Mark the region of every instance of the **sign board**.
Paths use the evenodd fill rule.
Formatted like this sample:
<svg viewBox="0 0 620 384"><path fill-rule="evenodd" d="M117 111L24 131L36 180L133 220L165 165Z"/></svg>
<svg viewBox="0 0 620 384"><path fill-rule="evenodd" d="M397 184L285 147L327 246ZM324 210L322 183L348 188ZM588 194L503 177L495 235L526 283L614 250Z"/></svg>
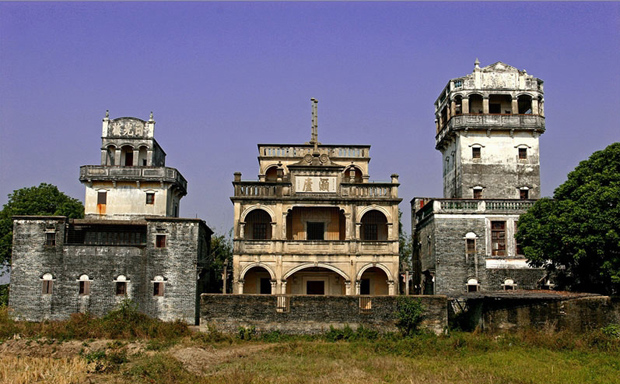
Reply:
<svg viewBox="0 0 620 384"><path fill-rule="evenodd" d="M295 184L295 191L298 193L337 193L337 177L328 177L306 176L297 176Z"/></svg>

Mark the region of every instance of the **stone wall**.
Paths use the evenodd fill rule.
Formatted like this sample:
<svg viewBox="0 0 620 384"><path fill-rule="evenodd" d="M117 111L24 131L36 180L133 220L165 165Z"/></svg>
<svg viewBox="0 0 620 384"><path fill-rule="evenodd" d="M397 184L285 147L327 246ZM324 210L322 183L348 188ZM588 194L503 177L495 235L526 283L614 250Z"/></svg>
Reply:
<svg viewBox="0 0 620 384"><path fill-rule="evenodd" d="M330 327L341 328L347 325L355 329L361 325L386 332L396 331L396 305L398 297L392 296L351 296L253 295L230 295L204 294L201 297L200 314L200 329L205 332L209 326L215 326L218 330L234 333L241 327L255 327L258 332L278 331L288 334L318 334L328 331ZM420 299L425 310L425 314L420 327L438 334L447 329L447 300L445 296L411 296ZM288 311L277 312L277 303L288 299ZM370 309L360 311L360 299L371 301Z"/></svg>
<svg viewBox="0 0 620 384"><path fill-rule="evenodd" d="M574 294L570 295L553 293L545 294L523 294L515 293L504 296L486 297L467 300L468 306L468 323L485 331L495 332L500 331L511 331L525 329L546 329L558 331L583 332L603 327L611 323L620 324L620 298L612 298L604 296Z"/></svg>

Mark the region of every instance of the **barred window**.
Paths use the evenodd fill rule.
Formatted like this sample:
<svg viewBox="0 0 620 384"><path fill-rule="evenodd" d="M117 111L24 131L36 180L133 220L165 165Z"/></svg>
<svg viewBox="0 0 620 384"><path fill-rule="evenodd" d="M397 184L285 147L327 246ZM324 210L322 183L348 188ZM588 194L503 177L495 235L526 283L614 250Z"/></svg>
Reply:
<svg viewBox="0 0 620 384"><path fill-rule="evenodd" d="M162 235L158 234L157 236L156 234L156 248L165 248L166 246L166 235Z"/></svg>
<svg viewBox="0 0 620 384"><path fill-rule="evenodd" d="M466 254L469 255L474 255L475 253L475 239L466 239Z"/></svg>
<svg viewBox="0 0 620 384"><path fill-rule="evenodd" d="M149 193L151 192L147 193L146 194L146 204L149 205L153 205L154 203L155 193Z"/></svg>
<svg viewBox="0 0 620 384"><path fill-rule="evenodd" d="M491 240L492 256L506 256L506 234L505 221L491 221Z"/></svg>
<svg viewBox="0 0 620 384"><path fill-rule="evenodd" d="M518 156L519 160L526 160L527 158L527 148L518 148Z"/></svg>
<svg viewBox="0 0 620 384"><path fill-rule="evenodd" d="M481 148L479 147L472 147L472 158L475 159L480 159L481 157Z"/></svg>
<svg viewBox="0 0 620 384"><path fill-rule="evenodd" d="M46 235L46 240L45 245L48 246L55 246L56 244L56 233L54 232L47 232Z"/></svg>

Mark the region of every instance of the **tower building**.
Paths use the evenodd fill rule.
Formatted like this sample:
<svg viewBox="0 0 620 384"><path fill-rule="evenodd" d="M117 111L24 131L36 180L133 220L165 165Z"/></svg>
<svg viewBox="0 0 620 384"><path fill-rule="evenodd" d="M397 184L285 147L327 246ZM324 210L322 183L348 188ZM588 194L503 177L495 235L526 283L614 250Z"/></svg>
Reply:
<svg viewBox="0 0 620 384"><path fill-rule="evenodd" d="M72 313L81 312L101 316L114 309L126 299L132 300L143 313L164 320L181 320L191 324L197 323L199 296L205 289L206 265L212 232L201 219L178 218L179 200L186 194L187 182L176 169L165 167L165 154L154 138L154 121L151 113L149 121L131 117L110 119L107 111L103 123L101 165L88 165L80 167L80 180L86 188L85 219L71 219L61 216L14 216L14 234L9 305L15 318L30 321L67 319Z"/></svg>
<svg viewBox="0 0 620 384"><path fill-rule="evenodd" d="M436 148L442 153L443 171L443 199L417 198L412 200L412 222L415 226L414 262L418 280L424 293L459 295L470 291L528 288L535 288L545 284L541 270L530 268L514 237L519 216L527 210L540 196L539 137L545 130L543 81L507 64L500 62L481 68L477 59L472 74L450 80L435 102Z"/></svg>
<svg viewBox="0 0 620 384"><path fill-rule="evenodd" d="M242 294L392 295L398 292L399 251L398 234L398 204L402 199L398 198L398 175L392 175L391 182L369 182L370 145L329 145L318 142L317 101L312 99L312 127L311 140L304 144L258 144L259 181L243 181L239 172L234 175L234 224L233 293Z"/></svg>

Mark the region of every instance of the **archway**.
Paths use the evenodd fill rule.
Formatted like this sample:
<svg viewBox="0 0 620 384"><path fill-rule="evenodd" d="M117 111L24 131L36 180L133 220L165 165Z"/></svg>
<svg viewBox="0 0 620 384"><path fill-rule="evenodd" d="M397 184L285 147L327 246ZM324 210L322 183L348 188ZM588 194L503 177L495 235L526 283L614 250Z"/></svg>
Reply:
<svg viewBox="0 0 620 384"><path fill-rule="evenodd" d="M271 217L267 212L262 209L255 209L248 213L245 219L245 239L250 240L268 240L272 238Z"/></svg>
<svg viewBox="0 0 620 384"><path fill-rule="evenodd" d="M244 280L243 289L243 294L272 294L272 277L269 271L265 268L261 266L254 266L246 270L242 278Z"/></svg>
<svg viewBox="0 0 620 384"><path fill-rule="evenodd" d="M362 241L387 241L388 236L387 219L383 213L377 210L370 210L364 214L361 220L361 232L360 234Z"/></svg>
<svg viewBox="0 0 620 384"><path fill-rule="evenodd" d="M388 285L389 278L385 271L380 268L376 267L370 267L365 270L362 274L359 280L359 295L370 295L374 296L381 295L389 295L389 283Z"/></svg>
<svg viewBox="0 0 620 384"><path fill-rule="evenodd" d="M319 295L329 295L338 296L347 294L346 282L349 280L344 273L335 267L323 264L310 264L297 267L288 272L284 277L286 294Z"/></svg>
<svg viewBox="0 0 620 384"><path fill-rule="evenodd" d="M133 147L128 145L126 145L121 147L121 165L124 166L133 166Z"/></svg>

